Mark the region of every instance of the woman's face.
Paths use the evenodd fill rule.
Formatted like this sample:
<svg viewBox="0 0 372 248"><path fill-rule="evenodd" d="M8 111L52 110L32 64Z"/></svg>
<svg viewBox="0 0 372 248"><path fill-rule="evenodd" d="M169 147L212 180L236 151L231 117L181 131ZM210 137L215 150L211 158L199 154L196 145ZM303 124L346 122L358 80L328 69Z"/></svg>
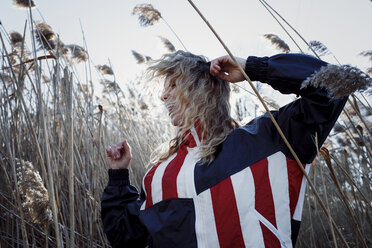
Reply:
<svg viewBox="0 0 372 248"><path fill-rule="evenodd" d="M179 110L180 106L178 106L176 96L177 98L177 87L175 83L175 79L171 79L173 80L165 80L164 88L163 92L161 96L161 99L164 103L169 113L171 120L172 125L177 126L181 126L182 124L182 115Z"/></svg>

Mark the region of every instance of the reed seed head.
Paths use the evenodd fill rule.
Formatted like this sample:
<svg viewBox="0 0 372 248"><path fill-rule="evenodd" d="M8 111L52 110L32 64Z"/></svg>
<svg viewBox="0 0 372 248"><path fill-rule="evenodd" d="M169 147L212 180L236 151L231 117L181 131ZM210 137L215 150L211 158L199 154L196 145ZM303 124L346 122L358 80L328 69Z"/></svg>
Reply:
<svg viewBox="0 0 372 248"><path fill-rule="evenodd" d="M317 72L312 75L303 82L301 86L301 89L309 86L325 88L332 99L338 99L351 94L356 91L363 91L368 89L372 84L372 79L368 75L357 68L347 65L338 66L336 65L328 65L323 67Z"/></svg>
<svg viewBox="0 0 372 248"><path fill-rule="evenodd" d="M88 91L88 85L84 84L79 84L79 87L78 88L80 92L84 93L88 93L89 89Z"/></svg>
<svg viewBox="0 0 372 248"><path fill-rule="evenodd" d="M132 50L132 54L136 60L137 62L137 64L141 64L145 62L146 60L146 59L143 55L139 53L134 50Z"/></svg>
<svg viewBox="0 0 372 248"><path fill-rule="evenodd" d="M70 50L71 54L71 58L77 61L78 63L87 61L88 59L88 54L84 48L78 45L72 44L68 45L65 46Z"/></svg>
<svg viewBox="0 0 372 248"><path fill-rule="evenodd" d="M167 50L172 53L173 52L177 51L176 50L174 46L168 39L161 36L158 36L161 40Z"/></svg>
<svg viewBox="0 0 372 248"><path fill-rule="evenodd" d="M0 72L0 82L11 82L11 76L7 74Z"/></svg>
<svg viewBox="0 0 372 248"><path fill-rule="evenodd" d="M282 51L286 53L289 53L290 51L290 49L288 45L281 39L277 35L273 34L264 34L263 36L267 39L271 41L272 44L276 46L276 48L277 48Z"/></svg>
<svg viewBox="0 0 372 248"><path fill-rule="evenodd" d="M329 50L328 49L324 44L319 41L314 40L309 42L310 47L320 56L323 56L329 54Z"/></svg>
<svg viewBox="0 0 372 248"><path fill-rule="evenodd" d="M46 23L44 22L40 22L36 24L36 28L34 31L35 38L39 45L39 49L43 49L50 50L54 49L56 46L55 39L54 41L55 34L51 27Z"/></svg>
<svg viewBox="0 0 372 248"><path fill-rule="evenodd" d="M150 4L138 4L133 8L132 15L138 15L138 19L141 26L145 27L154 25L157 22L162 18L161 13Z"/></svg>
<svg viewBox="0 0 372 248"><path fill-rule="evenodd" d="M106 93L110 93L115 92L117 93L121 91L121 89L119 85L114 81L109 80L105 79L103 79L99 82L104 86L104 88L103 92Z"/></svg>
<svg viewBox="0 0 372 248"><path fill-rule="evenodd" d="M16 162L18 169L17 168L18 185L20 192L23 201L22 206L24 210L26 219L33 223L46 225L52 221L52 214L51 210L49 206L49 199L47 190L44 185L39 173L34 167L31 162L21 160L17 159Z"/></svg>
<svg viewBox="0 0 372 248"><path fill-rule="evenodd" d="M59 39L57 39L56 44L57 50L58 48L58 53L61 55L65 55L67 54L69 50L63 42Z"/></svg>
<svg viewBox="0 0 372 248"><path fill-rule="evenodd" d="M23 36L19 33L15 31L12 31L9 33L10 37L11 43L13 46L23 42Z"/></svg>
<svg viewBox="0 0 372 248"><path fill-rule="evenodd" d="M13 0L13 3L17 6L23 8L35 7L36 6L33 0Z"/></svg>
<svg viewBox="0 0 372 248"><path fill-rule="evenodd" d="M103 74L109 75L113 75L114 74L112 68L107 65L97 65L96 68Z"/></svg>
<svg viewBox="0 0 372 248"><path fill-rule="evenodd" d="M367 51L362 51L359 55L366 57L369 57L370 60L372 60L372 50L365 50Z"/></svg>

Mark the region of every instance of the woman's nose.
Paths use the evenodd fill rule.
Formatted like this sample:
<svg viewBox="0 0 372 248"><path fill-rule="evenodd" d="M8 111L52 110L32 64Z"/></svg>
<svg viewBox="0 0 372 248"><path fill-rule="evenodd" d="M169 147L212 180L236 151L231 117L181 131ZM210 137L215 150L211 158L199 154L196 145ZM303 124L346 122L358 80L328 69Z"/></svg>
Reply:
<svg viewBox="0 0 372 248"><path fill-rule="evenodd" d="M161 96L161 100L164 101L168 98L169 94L169 92L167 91L163 91L163 92Z"/></svg>

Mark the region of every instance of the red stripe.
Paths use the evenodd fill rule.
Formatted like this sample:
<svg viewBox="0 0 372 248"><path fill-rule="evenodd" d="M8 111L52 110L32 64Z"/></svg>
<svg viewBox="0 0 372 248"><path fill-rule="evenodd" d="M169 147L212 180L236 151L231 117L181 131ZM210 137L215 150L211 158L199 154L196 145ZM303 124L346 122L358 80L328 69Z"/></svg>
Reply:
<svg viewBox="0 0 372 248"><path fill-rule="evenodd" d="M155 171L159 165L160 163L156 164L158 165L153 166L150 170L146 175L144 179L144 184L146 195L146 201L145 208L151 207L153 204L152 198L152 194L151 185Z"/></svg>
<svg viewBox="0 0 372 248"><path fill-rule="evenodd" d="M277 228L276 223L275 212L275 208L272 193L269 177L268 170L268 163L267 159L264 159L250 166L254 180L255 188L255 209L273 225ZM260 222L261 227L264 239L265 247L281 247L280 242L272 232L264 225Z"/></svg>
<svg viewBox="0 0 372 248"><path fill-rule="evenodd" d="M298 165L297 162L289 158L286 158L288 175L289 191L290 211L291 217L292 219L295 210L300 192L302 180L303 178L303 174ZM305 167L307 165L303 165L305 169Z"/></svg>
<svg viewBox="0 0 372 248"><path fill-rule="evenodd" d="M215 220L217 233L219 241L220 247L245 247L243 238L235 196L230 176L210 189Z"/></svg>
<svg viewBox="0 0 372 248"><path fill-rule="evenodd" d="M180 170L184 162L185 158L188 152L187 149L188 148L184 145L180 145L182 146L178 149L176 157L169 163L164 172L162 180L162 187L163 195L162 193L163 200L174 198L178 198L177 187L177 177Z"/></svg>

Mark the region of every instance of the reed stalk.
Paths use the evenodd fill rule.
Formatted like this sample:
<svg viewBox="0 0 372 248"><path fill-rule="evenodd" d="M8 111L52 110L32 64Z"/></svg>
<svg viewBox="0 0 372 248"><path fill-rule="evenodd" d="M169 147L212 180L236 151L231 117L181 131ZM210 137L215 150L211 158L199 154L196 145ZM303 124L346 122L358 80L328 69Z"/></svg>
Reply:
<svg viewBox="0 0 372 248"><path fill-rule="evenodd" d="M324 193L325 204L328 211L326 213L328 218L329 224L331 231L333 242L334 247L336 248L338 247L337 242L337 241L334 230L331 219L332 219L331 215L330 214L329 204L328 202L327 191L324 178L323 173L321 166L319 168L322 184Z"/></svg>
<svg viewBox="0 0 372 248"><path fill-rule="evenodd" d="M44 114L44 106L42 96L41 84L40 79L40 72L38 69L38 61L37 61L35 40L33 37L31 40L33 48L34 56L35 76L35 80L37 84L39 107L44 142L45 160L47 169L49 188L48 186L49 197L51 204L53 216L57 246L58 248L63 247L62 240L60 234L58 223L58 209L56 200L56 196L54 186L54 181L52 172L52 168L50 162L50 157L47 128L45 115ZM32 33L34 33L34 25L31 8L29 8L29 12L30 24Z"/></svg>
<svg viewBox="0 0 372 248"><path fill-rule="evenodd" d="M301 39L309 48L319 60L320 58L318 55L305 39L302 37L296 29L291 26L293 25L291 25L273 8L264 0L259 0L261 4L263 4L265 7L270 13L273 17L273 14L269 11L268 7L272 11L278 16L294 31ZM280 25L290 37L293 41L294 40L292 36L287 32L283 25L281 25L279 21L275 18ZM295 41L296 46L300 49L301 53L302 51L301 49L296 42Z"/></svg>
<svg viewBox="0 0 372 248"><path fill-rule="evenodd" d="M73 122L74 118L73 101L73 83L72 78L69 73L67 68L65 68L64 73L63 83L65 86L65 91L67 107L67 122L68 132L67 130L68 138L67 142L68 156L68 161L69 175L68 179L69 189L69 198L70 228L70 232L69 241L70 239L69 247L75 247L75 203L74 170L74 151L73 147L74 139L74 126Z"/></svg>
<svg viewBox="0 0 372 248"><path fill-rule="evenodd" d="M259 0L260 2L265 8L269 13L277 22L287 34L297 47L300 51L302 53L304 53L300 46L298 44L292 36L279 21L275 16L270 10L268 6L266 6L265 2L261 0Z"/></svg>
<svg viewBox="0 0 372 248"><path fill-rule="evenodd" d="M360 230L359 226L357 222L354 214L344 194L341 189L341 187L334 170L331 162L328 149L327 150L324 146L320 149L320 153L323 157L329 170L332 179L335 184L339 194L346 207L347 210L352 219L356 229L356 231L362 241L364 247L368 247Z"/></svg>

